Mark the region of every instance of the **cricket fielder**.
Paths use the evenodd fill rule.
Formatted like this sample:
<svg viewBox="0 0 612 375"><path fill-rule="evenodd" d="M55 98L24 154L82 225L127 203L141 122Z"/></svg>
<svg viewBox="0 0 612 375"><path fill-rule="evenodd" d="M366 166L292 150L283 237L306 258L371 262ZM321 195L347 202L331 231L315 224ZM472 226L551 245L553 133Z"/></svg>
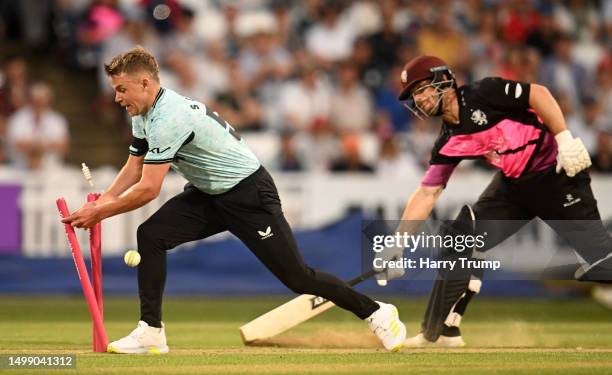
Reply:
<svg viewBox="0 0 612 375"><path fill-rule="evenodd" d="M403 87L399 98L416 117L442 116L441 130L431 153L430 165L420 185L407 201L402 217L402 222L426 220L460 160L482 158L499 170L473 206L464 206L455 220L455 227L470 231L468 223L474 222L476 232L483 233L479 226L490 225L492 220L506 220L502 226L488 229L486 244L480 251L490 249L510 236L532 219L538 216L569 242L584 261L575 274L576 279L583 281L601 281L612 280L612 242L601 221L596 202L590 186L590 178L586 169L592 164L581 139L573 137L567 128L560 108L548 89L540 85L507 80L500 78L486 78L458 88L451 70L445 62L434 56L418 56L405 65L400 77ZM440 346L464 346L458 324L471 298L480 291L480 276L468 271L455 273L452 277L440 272L436 278L420 334L406 341L406 346L415 347L433 344ZM388 269L378 275L385 281L403 275L404 269ZM400 259L403 249L389 249L386 259ZM442 256L457 257L457 253L450 249L444 249Z"/></svg>
<svg viewBox="0 0 612 375"><path fill-rule="evenodd" d="M291 230L284 217L276 187L271 177L242 139L226 121L203 104L160 86L157 63L154 57L140 46L114 58L105 68L115 93L115 100L132 117L133 141L129 149L130 156L110 187L97 201L88 203L62 221L78 228L88 228L103 219L139 208L158 196L165 176L171 167L189 181L184 191L168 201L137 229L137 243L142 259L138 267L138 281L141 315L137 327L127 336L109 344L107 351L117 353L165 353L169 350L162 321L162 298L166 277L166 251L186 242L205 238L220 232L229 231L239 238L278 279L295 293L316 295L328 299L366 321L388 351L396 351L403 345L406 334L405 326L399 319L396 306L377 302L357 292L338 278L311 268L304 263Z"/></svg>

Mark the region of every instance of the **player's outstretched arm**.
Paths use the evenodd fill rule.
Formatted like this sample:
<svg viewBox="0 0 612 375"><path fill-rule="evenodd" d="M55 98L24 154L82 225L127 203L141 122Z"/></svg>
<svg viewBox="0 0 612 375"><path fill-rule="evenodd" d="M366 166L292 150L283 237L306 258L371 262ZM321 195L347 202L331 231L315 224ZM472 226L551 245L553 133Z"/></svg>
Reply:
<svg viewBox="0 0 612 375"><path fill-rule="evenodd" d="M90 202L69 216L63 219L62 222L80 228L90 228L98 222L104 219L115 215L133 210L142 206L156 198L159 194L163 180L169 169L170 165L168 162L163 164L147 164L143 166L142 172L142 176L138 182L114 199L108 199L104 203Z"/></svg>
<svg viewBox="0 0 612 375"><path fill-rule="evenodd" d="M142 175L139 181L133 185L115 199L99 206L100 215L102 219L133 210L138 208L146 204L158 196L164 179L170 167L168 162L163 164L145 164L142 169Z"/></svg>
<svg viewBox="0 0 612 375"><path fill-rule="evenodd" d="M129 155L128 159L110 186L101 196L98 200L98 204L102 204L106 202L114 200L129 188L135 184L138 183L142 176L144 156L139 156Z"/></svg>
<svg viewBox="0 0 612 375"><path fill-rule="evenodd" d="M444 188L443 186L426 186L420 185L413 193L408 200L402 215L402 221L419 220L426 220L429 216Z"/></svg>
<svg viewBox="0 0 612 375"><path fill-rule="evenodd" d="M407 202L401 220L394 233L403 233L412 234L417 232L422 222L428 218L445 186L426 186L422 185L413 192ZM377 270L380 271L376 276L377 282L381 287L387 285L387 281L402 277L405 272L404 268L389 268ZM403 256L404 248L386 248L378 255L385 261L392 261L401 259Z"/></svg>

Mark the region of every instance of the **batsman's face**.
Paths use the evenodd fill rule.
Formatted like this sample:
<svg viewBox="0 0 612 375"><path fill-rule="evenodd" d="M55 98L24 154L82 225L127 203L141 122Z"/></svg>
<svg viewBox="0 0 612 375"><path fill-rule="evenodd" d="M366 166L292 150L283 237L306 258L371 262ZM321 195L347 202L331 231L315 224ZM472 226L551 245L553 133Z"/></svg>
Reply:
<svg viewBox="0 0 612 375"><path fill-rule="evenodd" d="M432 116L436 114L438 110L438 106L440 105L439 94L435 88L431 86L429 81L423 81L417 85L413 91L413 99L416 105L421 112L428 116Z"/></svg>
<svg viewBox="0 0 612 375"><path fill-rule="evenodd" d="M120 74L111 76L111 84L115 92L115 102L124 107L127 112L130 116L134 116L144 114L148 110L147 103L149 97L147 88L148 88L150 82L144 75L121 73Z"/></svg>

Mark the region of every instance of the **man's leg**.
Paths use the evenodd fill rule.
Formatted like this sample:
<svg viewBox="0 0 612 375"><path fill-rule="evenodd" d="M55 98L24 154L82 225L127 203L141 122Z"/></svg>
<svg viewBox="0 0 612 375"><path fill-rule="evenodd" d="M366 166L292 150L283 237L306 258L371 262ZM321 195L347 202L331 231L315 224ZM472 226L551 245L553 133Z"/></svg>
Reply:
<svg viewBox="0 0 612 375"><path fill-rule="evenodd" d="M582 265L577 271L575 276L578 280L587 281L612 282L612 240L601 220L596 201L590 186L590 177L587 171L583 171L571 178L564 173L556 175L552 171L542 177L542 191L534 203L536 214L541 218L572 246L580 256Z"/></svg>
<svg viewBox="0 0 612 375"><path fill-rule="evenodd" d="M306 265L300 253L291 229L283 214L279 198L272 180L266 171L262 170L260 174L242 182L238 188L224 194L214 201L215 206L227 224L230 232L237 236L280 281L293 291L300 294L313 294L330 300L340 307L350 311L363 320L379 308L378 304L365 295L357 292L343 281L330 274L313 269Z"/></svg>
<svg viewBox="0 0 612 375"><path fill-rule="evenodd" d="M135 330L129 335L110 343L107 350L112 353L141 354L156 354L167 353L169 349L166 342L165 330L161 321L162 317L161 309L166 273L166 251L182 243L207 237L224 230L213 217L214 213L209 204L207 196L193 187L188 187L185 191L166 202L156 213L139 226L137 233L138 248L141 255L141 261L138 267L138 279L141 308L141 318Z"/></svg>
<svg viewBox="0 0 612 375"><path fill-rule="evenodd" d="M532 214L520 206L515 199L511 190L499 172L487 187L473 207L464 206L450 227L453 234L477 234L487 232L485 246L478 250L483 251L489 250L516 232L533 218ZM420 346L429 343L436 342L443 333L456 337L460 337L458 326L460 322L456 315L463 315L471 299L480 289L481 274L474 275L470 270L457 269L452 272L440 272L435 280L422 326L422 334L413 338L406 346ZM457 253L452 249L443 249L442 258L454 259L460 256L473 256L473 254ZM450 328L454 324L456 328Z"/></svg>
<svg viewBox="0 0 612 375"><path fill-rule="evenodd" d="M381 320L389 320L389 324L396 324L402 327L397 329L385 340L382 336L387 328L381 329L377 334L387 349L395 350L402 346L406 329L397 317L397 310L391 305L377 303L368 297L356 291L345 282L330 274L316 270L306 265L300 253L291 229L284 217L276 188L269 174L263 168L240 183L237 187L215 199L214 205L227 224L230 231L237 236L282 283L296 293L317 295L333 302L338 306L352 312L361 319L371 320L375 316L386 315Z"/></svg>
<svg viewBox="0 0 612 375"><path fill-rule="evenodd" d="M139 227L137 233L138 250L141 256L141 261L138 267L138 275L139 293L141 305L141 320L153 327L161 327L162 314L161 310L162 300L166 277L166 252L171 249L183 243L204 238L226 230L219 222L210 216L215 214L209 205L208 196L193 187L189 187L184 191L166 202L162 207L143 223Z"/></svg>

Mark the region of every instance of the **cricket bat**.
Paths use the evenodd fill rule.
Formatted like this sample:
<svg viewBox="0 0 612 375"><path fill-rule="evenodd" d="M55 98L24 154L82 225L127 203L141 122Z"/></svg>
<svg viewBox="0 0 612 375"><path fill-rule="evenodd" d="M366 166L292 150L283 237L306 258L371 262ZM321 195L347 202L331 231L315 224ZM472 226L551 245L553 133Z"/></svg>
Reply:
<svg viewBox="0 0 612 375"><path fill-rule="evenodd" d="M273 337L290 329L328 310L336 304L324 298L312 295L304 294L293 299L260 316L239 328L243 343L247 345ZM376 274L376 270L370 270L348 281L349 285L353 286L371 277Z"/></svg>

